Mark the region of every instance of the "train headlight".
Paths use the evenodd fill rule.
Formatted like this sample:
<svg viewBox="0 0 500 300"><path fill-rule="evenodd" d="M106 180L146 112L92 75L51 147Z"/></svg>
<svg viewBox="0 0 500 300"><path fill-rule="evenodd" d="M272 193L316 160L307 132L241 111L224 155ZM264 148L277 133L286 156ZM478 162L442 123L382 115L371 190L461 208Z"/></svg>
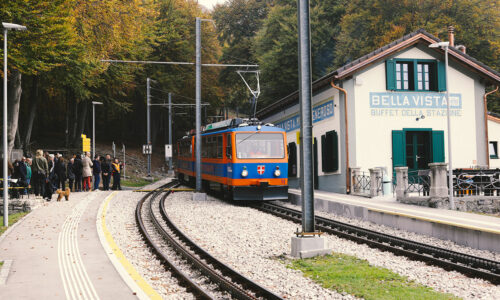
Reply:
<svg viewBox="0 0 500 300"><path fill-rule="evenodd" d="M244 167L241 173L242 178L243 177L247 177L248 176L248 172L246 168L247 167Z"/></svg>
<svg viewBox="0 0 500 300"><path fill-rule="evenodd" d="M281 170L280 172L279 167L276 167L276 171L275 169L274 174L277 178L278 177L281 175Z"/></svg>

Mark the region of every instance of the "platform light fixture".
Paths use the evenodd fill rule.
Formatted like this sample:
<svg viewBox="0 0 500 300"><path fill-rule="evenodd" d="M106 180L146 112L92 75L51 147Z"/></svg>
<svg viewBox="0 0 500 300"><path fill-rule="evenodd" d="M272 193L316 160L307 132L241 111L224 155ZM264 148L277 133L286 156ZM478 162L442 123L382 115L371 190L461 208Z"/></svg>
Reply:
<svg viewBox="0 0 500 300"><path fill-rule="evenodd" d="M26 26L11 23L1 22L4 29L4 73L3 71L4 78L3 113L3 201L3 218L3 226L8 227L8 156L8 145L7 128L8 124L7 119L7 111L8 107L7 96L7 40L8 30L12 30L21 31L27 30Z"/></svg>
<svg viewBox="0 0 500 300"><path fill-rule="evenodd" d="M452 174L453 176L452 157L451 132L450 106L449 95L449 83L448 76L449 72L448 61L449 42L440 42L434 43L429 45L429 48L439 48L444 49L445 55L445 68L446 88L447 110L447 120L448 142L448 161L449 159L448 166L449 164L448 171L448 184L450 208L453 210L455 209L455 205L453 197L453 181Z"/></svg>

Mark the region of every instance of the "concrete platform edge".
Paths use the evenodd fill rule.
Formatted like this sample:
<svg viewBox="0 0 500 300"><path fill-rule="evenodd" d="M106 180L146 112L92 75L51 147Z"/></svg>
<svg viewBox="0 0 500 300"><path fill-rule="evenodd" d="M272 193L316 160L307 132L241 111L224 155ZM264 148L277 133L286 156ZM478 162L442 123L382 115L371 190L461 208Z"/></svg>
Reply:
<svg viewBox="0 0 500 300"><path fill-rule="evenodd" d="M130 290L134 292L137 297L142 300L153 299L157 298L161 299L162 298L158 295L154 297L149 296L144 290L129 273L120 261L116 256L115 252L110 245L105 235L105 230L103 227L103 222L105 222L105 211L104 209L107 203L112 198L118 193L115 191L104 199L101 204L98 211L96 218L97 230L100 242L112 264L121 277L130 289Z"/></svg>
<svg viewBox="0 0 500 300"><path fill-rule="evenodd" d="M458 244L477 249L500 252L500 235L494 233L461 227L455 226L449 224L409 217L394 213L386 213L381 210L372 209L358 205L345 203L328 199L323 199L316 195L315 198L315 209L321 211L335 214L354 219L358 219L395 228L430 236L444 240L449 240ZM301 196L293 193L289 192L289 199L290 203L301 206Z"/></svg>

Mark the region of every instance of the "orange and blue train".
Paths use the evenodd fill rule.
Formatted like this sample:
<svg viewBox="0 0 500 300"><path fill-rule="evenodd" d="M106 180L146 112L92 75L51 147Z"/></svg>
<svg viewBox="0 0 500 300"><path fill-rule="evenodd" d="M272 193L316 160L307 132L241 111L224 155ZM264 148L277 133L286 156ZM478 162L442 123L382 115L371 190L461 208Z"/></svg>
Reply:
<svg viewBox="0 0 500 300"><path fill-rule="evenodd" d="M288 196L288 156L285 130L269 124L264 124L254 119L247 119L235 118L207 125L202 132L202 185L205 190L217 190L222 191L226 199L244 201L255 201L286 200ZM176 145L176 162L175 173L181 182L195 184L195 137L192 133L178 141Z"/></svg>

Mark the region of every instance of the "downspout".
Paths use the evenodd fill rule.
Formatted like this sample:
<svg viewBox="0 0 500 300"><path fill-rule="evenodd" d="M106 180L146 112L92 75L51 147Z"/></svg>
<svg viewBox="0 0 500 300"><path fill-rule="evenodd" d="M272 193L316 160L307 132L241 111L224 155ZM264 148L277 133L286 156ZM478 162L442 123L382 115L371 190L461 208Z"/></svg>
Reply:
<svg viewBox="0 0 500 300"><path fill-rule="evenodd" d="M350 187L350 176L349 172L350 168L349 161L349 156L348 135L348 123L347 102L347 92L346 90L335 85L333 79L330 84L334 88L344 93L344 100L345 106L344 104L345 120L345 142L346 164L346 193L350 193L351 192Z"/></svg>
<svg viewBox="0 0 500 300"><path fill-rule="evenodd" d="M490 167L490 161L489 146L488 129L488 125L487 121L488 117L487 108L487 96L499 90L499 88L497 85L496 89L484 94L483 98L484 104L484 117L485 131L486 151L486 155L488 170Z"/></svg>

